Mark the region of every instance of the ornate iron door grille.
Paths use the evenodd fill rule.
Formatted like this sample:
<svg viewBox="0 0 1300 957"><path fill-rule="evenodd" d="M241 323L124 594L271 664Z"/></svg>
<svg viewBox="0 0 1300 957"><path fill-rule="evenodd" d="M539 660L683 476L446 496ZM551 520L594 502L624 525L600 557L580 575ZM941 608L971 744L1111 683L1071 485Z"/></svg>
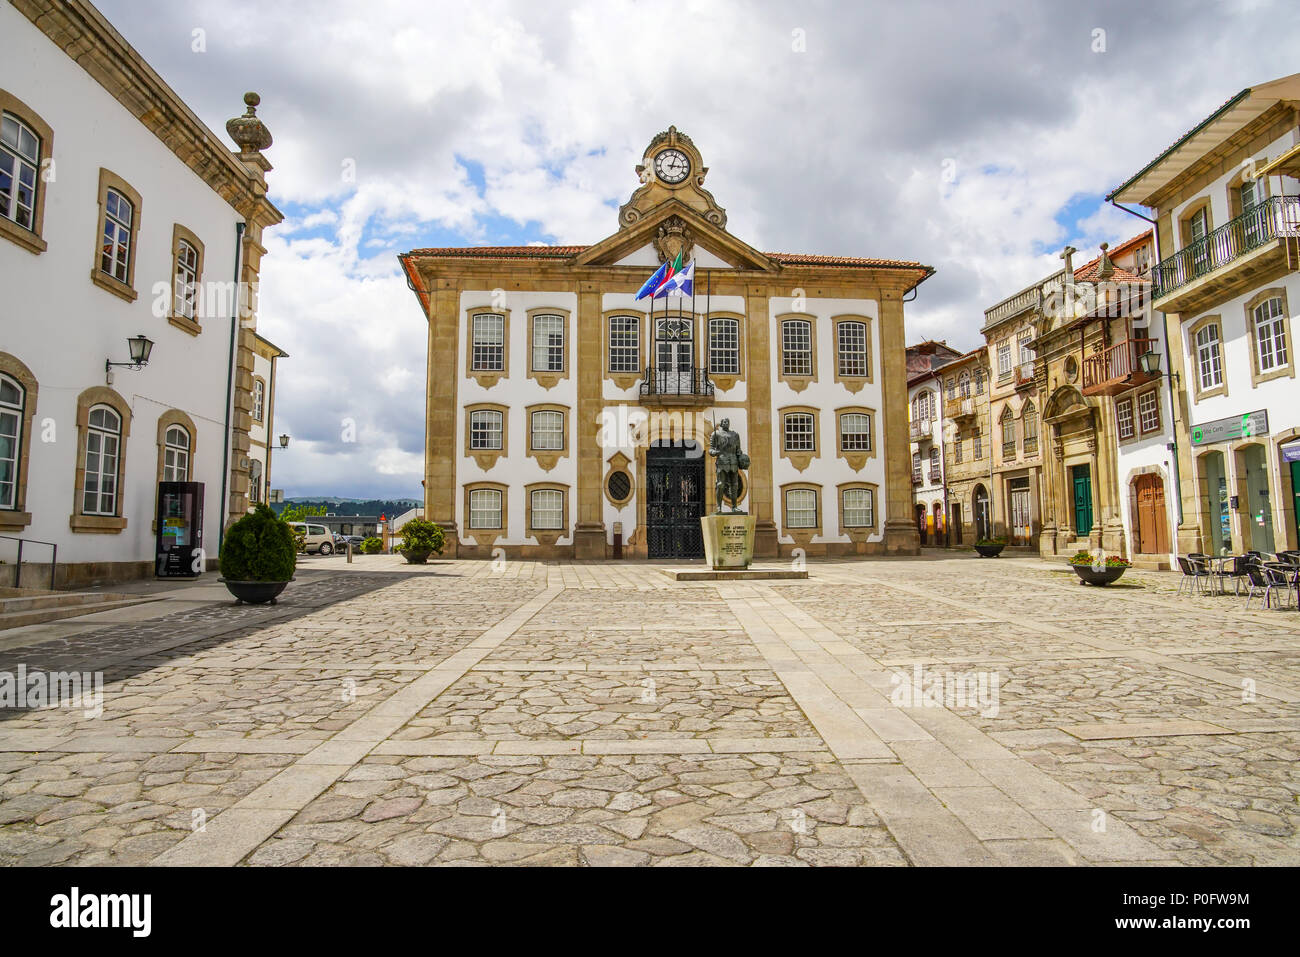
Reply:
<svg viewBox="0 0 1300 957"><path fill-rule="evenodd" d="M700 558L704 556L700 518L705 514L705 473L702 449L696 447L689 449L694 455L687 457L687 447L650 447L647 456L647 544L649 558Z"/></svg>

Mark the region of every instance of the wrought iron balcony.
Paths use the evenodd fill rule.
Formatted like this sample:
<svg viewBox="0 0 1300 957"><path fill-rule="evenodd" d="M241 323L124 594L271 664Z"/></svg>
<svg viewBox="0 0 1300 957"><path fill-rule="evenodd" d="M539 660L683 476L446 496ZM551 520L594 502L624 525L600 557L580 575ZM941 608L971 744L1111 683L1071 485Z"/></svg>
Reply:
<svg viewBox="0 0 1300 957"><path fill-rule="evenodd" d="M914 470L912 473L912 484L916 486L921 485L923 480L921 472Z"/></svg>
<svg viewBox="0 0 1300 957"><path fill-rule="evenodd" d="M973 398L969 397L960 398L956 397L944 400L944 413L947 418L955 420L967 419L975 414L975 403Z"/></svg>
<svg viewBox="0 0 1300 957"><path fill-rule="evenodd" d="M1153 270L1154 298L1158 301L1190 286L1198 280L1237 261L1266 246L1280 237L1300 237L1300 196L1279 196L1266 199L1246 212L1160 262Z"/></svg>
<svg viewBox="0 0 1300 957"><path fill-rule="evenodd" d="M1034 362L1023 362L1015 366L1014 372L1016 389L1021 390L1033 389L1035 382Z"/></svg>
<svg viewBox="0 0 1300 957"><path fill-rule="evenodd" d="M909 426L909 436L912 441L918 441L930 438L932 437L932 420L928 418L910 420Z"/></svg>
<svg viewBox="0 0 1300 957"><path fill-rule="evenodd" d="M1123 340L1100 352L1083 358L1082 391L1084 395L1114 395L1153 380L1156 376L1142 372L1139 358L1154 347L1153 339L1145 338Z"/></svg>
<svg viewBox="0 0 1300 957"><path fill-rule="evenodd" d="M710 379L707 369L696 369L681 371L671 371L647 366L640 387L640 397L645 401L679 405L706 404L712 401L715 393L714 383Z"/></svg>
<svg viewBox="0 0 1300 957"><path fill-rule="evenodd" d="M939 469L936 468L929 471L929 481L931 485L941 485L941 475Z"/></svg>
<svg viewBox="0 0 1300 957"><path fill-rule="evenodd" d="M1026 436L1023 440L1023 451L1026 456L1037 453L1038 449L1038 440L1037 436Z"/></svg>

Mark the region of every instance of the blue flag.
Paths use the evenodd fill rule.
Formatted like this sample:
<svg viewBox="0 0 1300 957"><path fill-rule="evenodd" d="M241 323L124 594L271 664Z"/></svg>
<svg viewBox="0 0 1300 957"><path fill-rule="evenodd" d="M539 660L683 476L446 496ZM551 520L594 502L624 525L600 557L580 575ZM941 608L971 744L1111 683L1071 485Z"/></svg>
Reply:
<svg viewBox="0 0 1300 957"><path fill-rule="evenodd" d="M668 274L670 269L670 263L664 262L659 268L643 285L638 292L635 298L639 300L655 292Z"/></svg>
<svg viewBox="0 0 1300 957"><path fill-rule="evenodd" d="M693 259L682 269L676 272L666 280L654 295L655 299L673 296L688 298L693 297L694 266Z"/></svg>

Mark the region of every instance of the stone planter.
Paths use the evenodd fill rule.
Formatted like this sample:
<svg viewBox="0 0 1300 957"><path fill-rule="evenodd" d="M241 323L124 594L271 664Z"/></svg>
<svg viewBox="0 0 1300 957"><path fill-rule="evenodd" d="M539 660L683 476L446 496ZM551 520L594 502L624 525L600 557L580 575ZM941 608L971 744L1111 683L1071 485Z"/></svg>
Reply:
<svg viewBox="0 0 1300 957"><path fill-rule="evenodd" d="M238 604L277 604L277 597L285 588L289 581L240 581L221 578L219 579L236 599Z"/></svg>
<svg viewBox="0 0 1300 957"><path fill-rule="evenodd" d="M1124 566L1116 567L1105 567L1097 569L1090 565L1071 565L1073 569L1080 579L1082 584L1101 586L1108 585L1118 580L1128 568Z"/></svg>
<svg viewBox="0 0 1300 957"><path fill-rule="evenodd" d="M1005 547L1005 543L999 543L997 544L986 545L976 544L973 547L982 558L996 558Z"/></svg>
<svg viewBox="0 0 1300 957"><path fill-rule="evenodd" d="M408 563L413 564L425 564L432 550L428 549L408 549L399 551Z"/></svg>

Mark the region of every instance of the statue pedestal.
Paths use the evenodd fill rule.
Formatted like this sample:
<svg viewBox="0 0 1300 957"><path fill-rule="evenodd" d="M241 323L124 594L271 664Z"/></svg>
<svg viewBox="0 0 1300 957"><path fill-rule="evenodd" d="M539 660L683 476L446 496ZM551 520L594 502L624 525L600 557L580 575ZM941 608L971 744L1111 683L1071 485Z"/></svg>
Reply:
<svg viewBox="0 0 1300 957"><path fill-rule="evenodd" d="M753 515L721 513L702 516L701 522L706 560L713 569L746 569L753 561L756 519Z"/></svg>

